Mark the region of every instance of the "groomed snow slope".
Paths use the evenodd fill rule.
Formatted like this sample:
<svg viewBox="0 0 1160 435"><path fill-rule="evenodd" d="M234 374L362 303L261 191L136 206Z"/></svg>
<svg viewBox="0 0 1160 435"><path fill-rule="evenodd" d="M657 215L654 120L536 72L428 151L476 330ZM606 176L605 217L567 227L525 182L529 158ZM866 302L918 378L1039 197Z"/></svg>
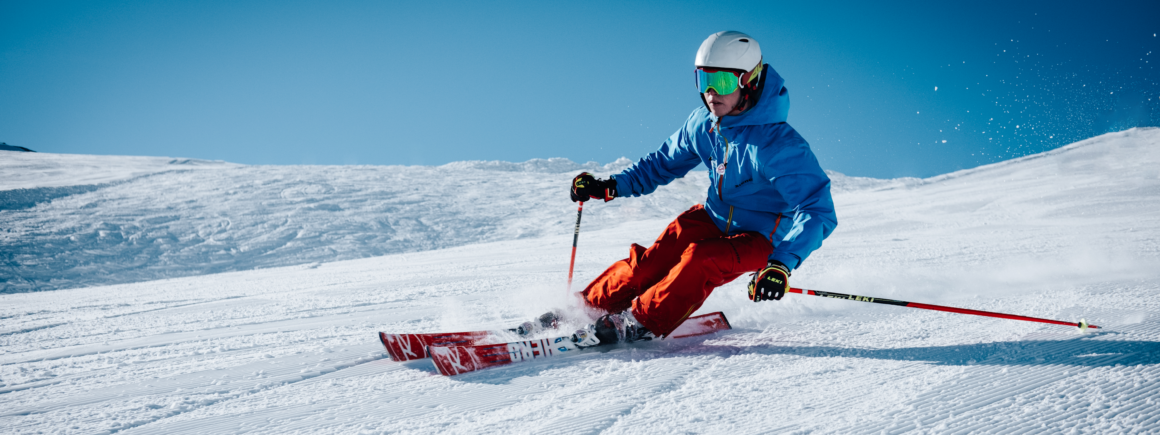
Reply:
<svg viewBox="0 0 1160 435"><path fill-rule="evenodd" d="M721 335L615 348L448 378L436 374L429 361L395 363L385 359L375 331L420 332L509 326L555 307L582 316L564 289L575 209L561 188L581 166L564 161L458 163L441 167L260 167L168 159L4 153L0 158L0 232L5 292L45 290L118 282L123 284L0 295L0 422L6 431L82 433L379 433L383 432L530 433L906 433L1160 433L1160 199L1160 129L1135 129L1093 138L1052 152L924 180L872 180L834 176L840 227L791 279L796 286L1069 320L1084 317L1105 329L1083 336L1063 327L789 295L783 301L754 304L745 299L743 279L716 290L701 312L724 310L736 329ZM586 206L577 264L578 288L627 252L629 242L648 244L673 215L703 197L703 172L647 196ZM586 167L603 175L626 162Z"/></svg>

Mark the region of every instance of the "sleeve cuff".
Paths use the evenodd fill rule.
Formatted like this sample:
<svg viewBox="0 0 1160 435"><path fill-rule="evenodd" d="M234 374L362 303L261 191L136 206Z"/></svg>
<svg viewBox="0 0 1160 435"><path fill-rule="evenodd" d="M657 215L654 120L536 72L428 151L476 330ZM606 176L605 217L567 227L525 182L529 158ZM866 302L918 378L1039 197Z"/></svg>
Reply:
<svg viewBox="0 0 1160 435"><path fill-rule="evenodd" d="M616 182L616 196L620 197L627 196L634 196L632 193L631 186L626 182L622 181L623 173L611 175L612 180Z"/></svg>
<svg viewBox="0 0 1160 435"><path fill-rule="evenodd" d="M792 271L796 269L800 264L800 259L795 255L790 253L784 252L779 252L775 251L769 258L771 260L775 260L783 264Z"/></svg>

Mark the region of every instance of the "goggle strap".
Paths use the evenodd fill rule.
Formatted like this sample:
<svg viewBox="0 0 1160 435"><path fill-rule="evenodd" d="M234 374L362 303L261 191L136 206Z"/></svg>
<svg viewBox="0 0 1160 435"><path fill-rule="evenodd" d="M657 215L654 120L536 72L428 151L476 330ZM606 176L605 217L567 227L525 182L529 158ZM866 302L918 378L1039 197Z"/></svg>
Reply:
<svg viewBox="0 0 1160 435"><path fill-rule="evenodd" d="M763 69L763 60L759 60L758 65L753 69L750 77L747 82L750 83L754 82L760 75Z"/></svg>

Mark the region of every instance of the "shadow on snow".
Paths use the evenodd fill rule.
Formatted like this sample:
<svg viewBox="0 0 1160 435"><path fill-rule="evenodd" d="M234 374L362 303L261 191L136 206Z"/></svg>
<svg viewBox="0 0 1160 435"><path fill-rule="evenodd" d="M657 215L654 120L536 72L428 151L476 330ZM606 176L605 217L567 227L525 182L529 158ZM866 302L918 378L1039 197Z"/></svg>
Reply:
<svg viewBox="0 0 1160 435"><path fill-rule="evenodd" d="M1062 340L1043 340L1000 342L944 346L874 349L829 346L761 344L677 340L668 342L638 344L631 347L617 346L573 355L528 362L459 375L451 379L472 383L505 384L516 378L538 375L545 371L565 368L593 360L615 360L623 362L645 362L676 357L716 357L727 358L736 355L781 355L809 358L847 358L926 362L938 365L1044 366L1049 365L1065 365L1091 367L1122 365L1150 365L1160 363L1160 342L1125 340L1097 340L1095 335ZM437 373L429 359L407 363L409 368Z"/></svg>
<svg viewBox="0 0 1160 435"><path fill-rule="evenodd" d="M782 346L774 345L740 346L734 347L740 353L757 353L771 355L789 355L819 358L828 357L857 358L904 361L923 361L943 365L990 365L1009 366L1032 365L1066 365L1092 367L1114 365L1147 365L1160 363L1160 342L1141 341L1095 340L1088 338L1062 340L999 342L944 346L878 349L820 346Z"/></svg>

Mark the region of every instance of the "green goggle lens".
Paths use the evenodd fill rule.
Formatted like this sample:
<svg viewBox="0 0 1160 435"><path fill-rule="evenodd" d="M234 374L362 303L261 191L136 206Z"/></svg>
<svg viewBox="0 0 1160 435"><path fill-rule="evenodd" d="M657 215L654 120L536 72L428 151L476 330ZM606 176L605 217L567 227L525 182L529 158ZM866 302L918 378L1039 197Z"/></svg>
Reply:
<svg viewBox="0 0 1160 435"><path fill-rule="evenodd" d="M712 89L719 95L727 95L737 91L740 83L740 76L734 72L726 71L717 71L709 72L703 69L699 68L695 70L696 82L700 92L705 93Z"/></svg>

